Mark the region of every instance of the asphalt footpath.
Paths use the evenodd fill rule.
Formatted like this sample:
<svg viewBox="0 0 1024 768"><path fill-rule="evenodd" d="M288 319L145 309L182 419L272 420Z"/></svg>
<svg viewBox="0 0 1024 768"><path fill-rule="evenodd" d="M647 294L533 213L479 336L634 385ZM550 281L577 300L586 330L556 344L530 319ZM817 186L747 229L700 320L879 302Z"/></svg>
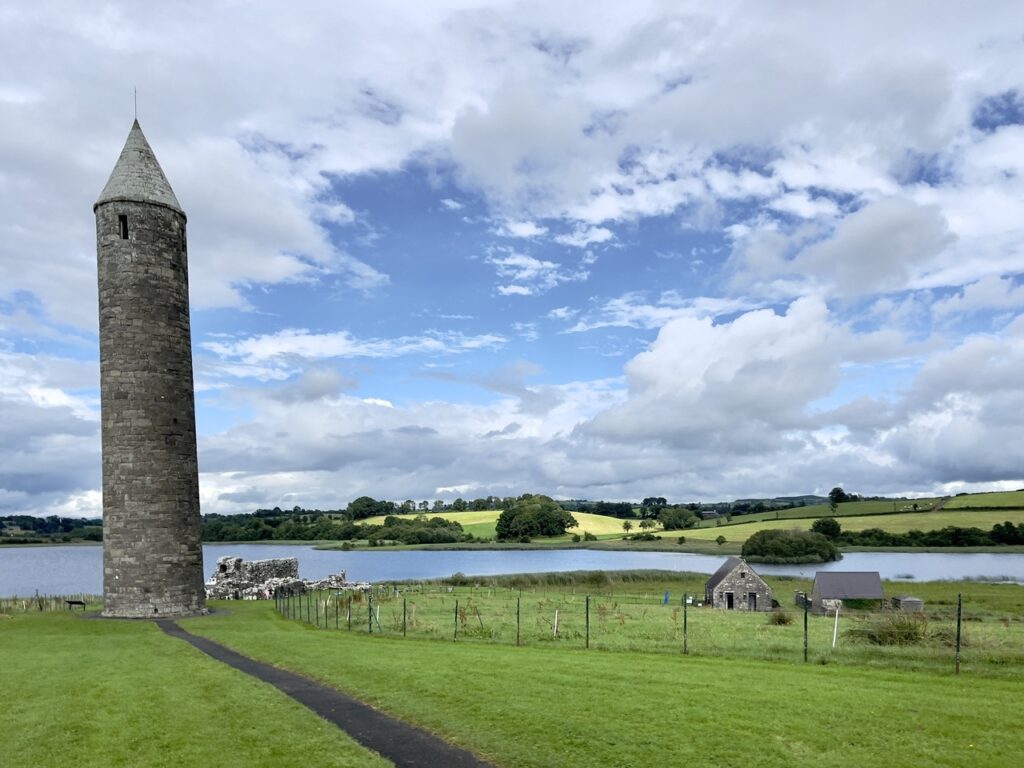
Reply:
<svg viewBox="0 0 1024 768"><path fill-rule="evenodd" d="M399 768L495 768L492 764L483 761L467 751L451 745L434 734L384 714L330 687L293 673L253 660L211 640L190 634L171 620L157 620L156 624L167 634L185 641L212 658L271 685L336 726L362 745L391 761Z"/></svg>

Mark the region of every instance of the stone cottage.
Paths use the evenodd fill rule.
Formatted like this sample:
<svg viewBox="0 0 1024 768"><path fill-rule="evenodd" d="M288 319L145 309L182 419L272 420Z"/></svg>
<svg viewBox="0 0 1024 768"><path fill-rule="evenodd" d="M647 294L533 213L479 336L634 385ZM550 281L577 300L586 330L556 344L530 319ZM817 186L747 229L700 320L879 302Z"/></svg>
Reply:
<svg viewBox="0 0 1024 768"><path fill-rule="evenodd" d="M705 602L710 606L729 610L770 611L773 606L772 590L760 576L743 560L737 557L729 557L723 564L707 581L705 587Z"/></svg>

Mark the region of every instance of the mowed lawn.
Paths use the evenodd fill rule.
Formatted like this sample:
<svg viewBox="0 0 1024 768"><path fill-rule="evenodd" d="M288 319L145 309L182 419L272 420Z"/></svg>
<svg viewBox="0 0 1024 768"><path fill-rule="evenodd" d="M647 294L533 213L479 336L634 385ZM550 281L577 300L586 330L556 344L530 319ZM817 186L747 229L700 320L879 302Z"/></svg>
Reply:
<svg viewBox="0 0 1024 768"><path fill-rule="evenodd" d="M481 538L494 538L496 522L501 512L497 510L456 512L448 511L434 513L430 512L423 513L429 518L440 517L460 523L465 531ZM569 529L569 534L588 532L598 536L605 536L623 533L622 520L606 516L585 513L573 512L573 516L579 524L576 528ZM384 524L384 516L376 516L361 522L378 525ZM411 519L417 515L395 515L400 518ZM639 521L633 520L632 525L636 530Z"/></svg>
<svg viewBox="0 0 1024 768"><path fill-rule="evenodd" d="M838 518L843 530L857 531L872 528L879 528L889 532L902 533L915 529L924 531L939 529L949 526L976 527L987 530L997 523L1008 521L1018 524L1024 521L1024 509L986 510L950 510L944 509L937 512L920 512L902 514L845 516ZM682 532L688 539L713 540L720 534L730 541L744 541L759 530L792 529L809 530L814 520L810 519L787 519L744 522L744 517L736 517L733 523L716 527L693 529Z"/></svg>
<svg viewBox="0 0 1024 768"><path fill-rule="evenodd" d="M1024 746L1024 731L1017 726L1024 682L942 674L659 654L602 652L552 647L525 647L397 639L312 629L276 616L272 604L231 604L229 614L182 622L190 631L216 639L244 653L308 675L360 696L380 709L426 726L502 766L547 768L551 766L712 766L751 768L811 765L827 768L990 767L1017 765Z"/></svg>
<svg viewBox="0 0 1024 768"><path fill-rule="evenodd" d="M251 768L255 766L329 766L381 768L392 764L359 746L341 732L275 690L210 659L183 642L165 635L152 622L88 619L79 614L59 613L0 614L0 681L2 721L0 732L0 765L9 768L83 767L204 766Z"/></svg>

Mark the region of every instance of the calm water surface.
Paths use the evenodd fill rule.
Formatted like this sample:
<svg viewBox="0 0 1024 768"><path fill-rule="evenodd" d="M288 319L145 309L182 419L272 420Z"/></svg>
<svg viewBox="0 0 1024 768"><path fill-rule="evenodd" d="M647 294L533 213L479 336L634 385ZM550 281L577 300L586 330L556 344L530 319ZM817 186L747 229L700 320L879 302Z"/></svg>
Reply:
<svg viewBox="0 0 1024 768"><path fill-rule="evenodd" d="M649 553L585 550L422 551L317 551L310 546L290 545L210 545L204 545L204 574L211 575L217 557L229 555L250 559L298 557L301 577L317 579L344 569L351 580L374 581L446 577L456 572L472 575L585 570L657 569L711 574L725 558L683 553ZM848 553L840 563L805 566L757 566L759 573L813 577L816 570L862 570L879 571L883 579L924 580L973 578L1024 582L1024 554L876 553ZM97 546L0 547L0 596L40 594L102 593L102 548Z"/></svg>

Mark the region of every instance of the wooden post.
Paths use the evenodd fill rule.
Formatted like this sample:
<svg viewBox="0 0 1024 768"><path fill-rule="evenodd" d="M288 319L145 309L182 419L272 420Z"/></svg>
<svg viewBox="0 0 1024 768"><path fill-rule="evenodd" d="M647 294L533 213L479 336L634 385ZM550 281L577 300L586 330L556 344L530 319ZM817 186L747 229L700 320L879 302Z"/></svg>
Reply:
<svg viewBox="0 0 1024 768"><path fill-rule="evenodd" d="M337 630L339 627L340 598L340 595L336 593L335 596L335 629Z"/></svg>
<svg viewBox="0 0 1024 768"><path fill-rule="evenodd" d="M458 628L458 599L455 600L454 615L454 628L453 641L457 640Z"/></svg>
<svg viewBox="0 0 1024 768"><path fill-rule="evenodd" d="M373 619L372 600L372 589L368 594L368 599L367 603L368 607L368 633L372 635L372 623Z"/></svg>
<svg viewBox="0 0 1024 768"><path fill-rule="evenodd" d="M403 597L402 631L403 637L404 638L406 637L407 629L407 598Z"/></svg>
<svg viewBox="0 0 1024 768"><path fill-rule="evenodd" d="M347 629L351 632L352 626L352 595L350 594L348 598L347 605Z"/></svg>
<svg viewBox="0 0 1024 768"><path fill-rule="evenodd" d="M319 630L320 626L320 609L319 600L318 596L314 601L315 605L316 626Z"/></svg>
<svg viewBox="0 0 1024 768"><path fill-rule="evenodd" d="M683 600L683 651L684 655L688 655L688 593L684 593Z"/></svg>
<svg viewBox="0 0 1024 768"><path fill-rule="evenodd" d="M957 606L957 620L956 635L955 658L955 674L959 675L960 671L961 655L961 630L962 608L962 593L958 593Z"/></svg>

